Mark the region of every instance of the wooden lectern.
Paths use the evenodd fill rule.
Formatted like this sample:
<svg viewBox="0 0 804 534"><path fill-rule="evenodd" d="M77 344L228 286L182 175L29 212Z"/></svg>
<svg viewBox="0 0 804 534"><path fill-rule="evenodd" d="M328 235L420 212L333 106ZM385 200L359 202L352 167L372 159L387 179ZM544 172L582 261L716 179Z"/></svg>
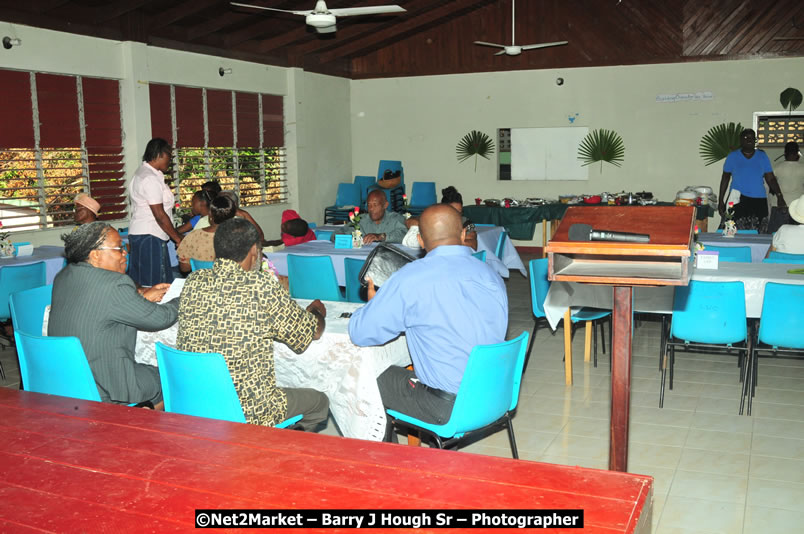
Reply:
<svg viewBox="0 0 804 534"><path fill-rule="evenodd" d="M695 208L678 206L656 207L625 207L568 207L553 239L546 246L549 262L549 279L555 281L578 282L612 285L614 293L613 303L612 378L609 470L627 471L628 433L630 397L633 286L688 285L693 267L693 235L695 220ZM649 244L606 241L569 241L569 228L575 224L586 224L597 230L645 234L650 236Z"/></svg>

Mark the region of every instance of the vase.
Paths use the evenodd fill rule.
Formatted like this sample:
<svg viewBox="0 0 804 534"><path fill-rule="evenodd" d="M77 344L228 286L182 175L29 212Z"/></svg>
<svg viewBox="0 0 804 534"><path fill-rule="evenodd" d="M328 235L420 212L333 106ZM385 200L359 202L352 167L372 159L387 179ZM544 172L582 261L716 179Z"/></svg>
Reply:
<svg viewBox="0 0 804 534"><path fill-rule="evenodd" d="M15 248L13 244L9 241L5 240L0 240L0 256L5 258L14 257L15 253Z"/></svg>
<svg viewBox="0 0 804 534"><path fill-rule="evenodd" d="M352 232L352 247L355 248L361 248L363 244L363 239L362 234L359 230Z"/></svg>
<svg viewBox="0 0 804 534"><path fill-rule="evenodd" d="M736 224L733 220L729 220L724 224L723 237L734 237L737 233L737 229Z"/></svg>

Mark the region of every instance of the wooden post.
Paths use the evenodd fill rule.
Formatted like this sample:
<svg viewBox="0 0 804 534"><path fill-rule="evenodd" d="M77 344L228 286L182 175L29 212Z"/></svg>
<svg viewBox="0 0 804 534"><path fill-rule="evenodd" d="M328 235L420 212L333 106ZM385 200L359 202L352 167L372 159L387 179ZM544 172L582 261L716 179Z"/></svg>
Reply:
<svg viewBox="0 0 804 534"><path fill-rule="evenodd" d="M612 358L611 375L611 406L609 470L627 472L627 470L631 368L632 318L632 296L633 288L629 286L614 286L613 324L613 339L611 343Z"/></svg>
<svg viewBox="0 0 804 534"><path fill-rule="evenodd" d="M571 312L568 308L565 313L563 321L564 337L564 347L565 369L565 384L570 386L573 384L572 369L572 331Z"/></svg>

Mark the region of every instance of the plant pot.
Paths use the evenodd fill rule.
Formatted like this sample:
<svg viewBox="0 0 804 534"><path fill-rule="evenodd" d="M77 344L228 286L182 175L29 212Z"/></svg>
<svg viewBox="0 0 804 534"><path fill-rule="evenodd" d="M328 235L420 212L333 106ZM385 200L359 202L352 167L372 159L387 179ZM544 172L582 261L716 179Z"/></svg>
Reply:
<svg viewBox="0 0 804 534"><path fill-rule="evenodd" d="M397 178L386 179L377 181L377 185L382 188L387 189L392 189L400 185L401 181L401 177L395 177Z"/></svg>

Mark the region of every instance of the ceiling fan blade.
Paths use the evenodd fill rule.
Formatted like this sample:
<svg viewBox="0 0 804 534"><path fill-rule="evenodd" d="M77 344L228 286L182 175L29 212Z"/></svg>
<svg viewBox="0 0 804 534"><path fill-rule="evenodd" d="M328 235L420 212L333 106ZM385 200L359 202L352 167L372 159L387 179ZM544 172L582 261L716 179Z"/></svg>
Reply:
<svg viewBox="0 0 804 534"><path fill-rule="evenodd" d="M485 46L488 46L501 48L505 48L506 45L497 44L493 43L478 41L474 41L474 44Z"/></svg>
<svg viewBox="0 0 804 534"><path fill-rule="evenodd" d="M505 49L502 50L494 54L495 56L504 55L507 53Z"/></svg>
<svg viewBox="0 0 804 534"><path fill-rule="evenodd" d="M386 5L382 6L374 6L350 8L341 8L329 9L329 12L336 16L343 16L366 15L377 14L398 13L405 12L405 9L397 5Z"/></svg>
<svg viewBox="0 0 804 534"><path fill-rule="evenodd" d="M332 24L334 25L323 27L315 27L316 32L319 33L331 33L336 32L337 28L335 24Z"/></svg>
<svg viewBox="0 0 804 534"><path fill-rule="evenodd" d="M307 15L311 13L309 10L305 11L296 11L279 9L249 4L240 3L236 2L230 2L231 5L239 7L251 8L255 9L264 10L274 11L293 14L296 15Z"/></svg>
<svg viewBox="0 0 804 534"><path fill-rule="evenodd" d="M561 41L557 42L543 43L537 44L527 45L521 46L522 51L527 50L536 49L550 47L564 45L568 44L568 41Z"/></svg>

